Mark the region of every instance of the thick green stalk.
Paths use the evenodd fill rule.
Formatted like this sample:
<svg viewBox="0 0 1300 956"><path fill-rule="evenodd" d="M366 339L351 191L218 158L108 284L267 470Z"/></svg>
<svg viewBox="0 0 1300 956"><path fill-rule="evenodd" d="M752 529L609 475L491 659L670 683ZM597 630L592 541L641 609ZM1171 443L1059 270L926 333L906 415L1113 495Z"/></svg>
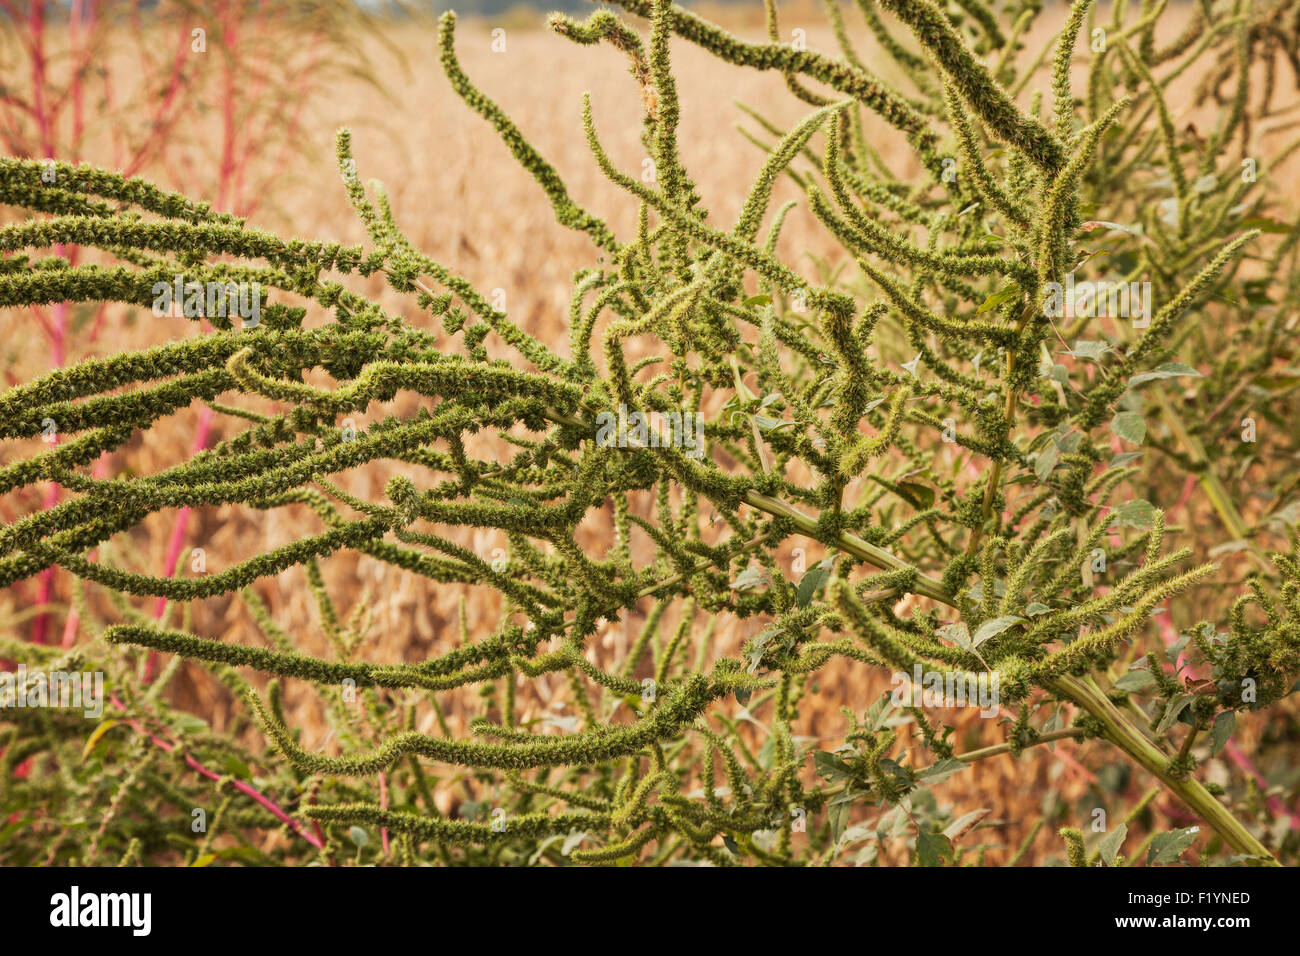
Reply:
<svg viewBox="0 0 1300 956"><path fill-rule="evenodd" d="M1171 771L1172 759L1158 748L1130 722L1090 679L1081 679L1066 675L1049 682L1049 689L1076 704L1104 726L1106 738L1119 747L1135 761L1157 777L1165 787L1176 795L1231 846L1240 853L1266 861L1268 865L1280 865L1268 850L1198 781L1190 777L1177 777Z"/></svg>
<svg viewBox="0 0 1300 956"><path fill-rule="evenodd" d="M882 570L893 571L916 571L914 567L891 553L850 533L841 532L833 542L836 547ZM818 524L816 520L778 499L751 490L743 497L746 503L769 514L790 520L802 534L812 537L818 537ZM911 590L937 601L951 605L953 599L946 591L941 582L917 573L917 580Z"/></svg>

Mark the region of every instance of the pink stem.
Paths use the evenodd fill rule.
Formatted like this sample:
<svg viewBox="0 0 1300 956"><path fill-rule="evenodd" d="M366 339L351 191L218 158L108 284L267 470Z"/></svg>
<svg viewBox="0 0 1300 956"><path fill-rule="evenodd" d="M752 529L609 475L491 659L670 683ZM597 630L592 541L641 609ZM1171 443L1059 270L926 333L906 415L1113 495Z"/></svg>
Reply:
<svg viewBox="0 0 1300 956"><path fill-rule="evenodd" d="M304 831L299 823L285 813L285 811L255 788L243 781L233 780L233 786L254 800L284 824L294 833L318 849L323 849L325 843L314 834ZM124 721L135 730L148 736L153 743L169 753L175 751L177 745L160 737L148 730L138 721L133 718L128 718ZM222 776L209 769L190 754L186 753L183 758L186 764L201 775L210 780L219 780ZM111 697L110 701L119 711L126 711L125 706L115 697Z"/></svg>

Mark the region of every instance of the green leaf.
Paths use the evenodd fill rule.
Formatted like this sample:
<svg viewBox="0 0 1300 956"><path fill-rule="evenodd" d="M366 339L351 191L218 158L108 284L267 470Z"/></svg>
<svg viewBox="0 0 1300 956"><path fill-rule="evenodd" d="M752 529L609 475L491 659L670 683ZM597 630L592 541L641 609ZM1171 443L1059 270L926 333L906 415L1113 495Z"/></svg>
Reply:
<svg viewBox="0 0 1300 956"><path fill-rule="evenodd" d="M766 582L766 576L762 568L757 566L750 566L740 573L732 583L731 587L738 591L753 590Z"/></svg>
<svg viewBox="0 0 1300 956"><path fill-rule="evenodd" d="M1149 381L1180 377L1204 377L1195 369L1182 363L1171 362L1163 364L1154 370L1134 376L1128 383L1128 388L1132 389Z"/></svg>
<svg viewBox="0 0 1300 956"><path fill-rule="evenodd" d="M888 720L893 710L891 703L891 697L890 693L885 693L868 709L864 717L863 724L872 733L876 732L883 728Z"/></svg>
<svg viewBox="0 0 1300 956"><path fill-rule="evenodd" d="M760 431L765 433L779 430L785 428L793 427L796 423L761 415L754 415L753 419Z"/></svg>
<svg viewBox="0 0 1300 956"><path fill-rule="evenodd" d="M1140 414L1133 412L1120 412L1115 415L1110 424L1112 432L1131 444L1143 444L1146 434L1146 422Z"/></svg>
<svg viewBox="0 0 1300 956"><path fill-rule="evenodd" d="M953 624L941 626L936 632L940 637L953 643L962 649L969 651L974 649L966 623L958 622Z"/></svg>
<svg viewBox="0 0 1300 956"><path fill-rule="evenodd" d="M1143 452L1139 451L1123 452L1115 455L1108 464L1106 471L1115 468L1122 467L1142 457Z"/></svg>
<svg viewBox="0 0 1300 956"><path fill-rule="evenodd" d="M840 846L847 846L870 839L874 836L874 824L867 822L862 822L846 828L839 842Z"/></svg>
<svg viewBox="0 0 1300 956"><path fill-rule="evenodd" d="M819 562L806 572L800 580L796 594L796 603L798 607L806 607L811 603L816 594L825 584L834 568L836 561L836 557L830 557Z"/></svg>
<svg viewBox="0 0 1300 956"><path fill-rule="evenodd" d="M1235 711L1226 711L1217 715L1213 724L1211 732L1211 756L1217 755L1227 743L1235 729Z"/></svg>
<svg viewBox="0 0 1300 956"><path fill-rule="evenodd" d="M1034 463L1035 474L1039 481L1045 481L1058 462L1059 458L1059 448L1055 443L1051 443L1039 453Z"/></svg>
<svg viewBox="0 0 1300 956"><path fill-rule="evenodd" d="M1038 616L1043 614L1050 613L1051 609L1050 607L1040 602L1031 602L1025 610L1025 614L1029 616Z"/></svg>
<svg viewBox="0 0 1300 956"><path fill-rule="evenodd" d="M977 315L990 311L1007 302L1015 299L1021 292L1019 285L1014 282L988 296L977 310Z"/></svg>
<svg viewBox="0 0 1300 956"><path fill-rule="evenodd" d="M1213 560L1217 560L1220 556L1243 552L1248 550L1252 547L1252 543L1248 540L1244 539L1234 539L1236 540L1226 541L1210 549L1207 553L1207 557Z"/></svg>
<svg viewBox="0 0 1300 956"><path fill-rule="evenodd" d="M1152 841L1149 850L1147 860L1148 864L1171 863L1177 861L1178 857L1193 844L1200 831L1200 827L1194 826L1156 835Z"/></svg>
<svg viewBox="0 0 1300 956"><path fill-rule="evenodd" d="M830 782L851 778L853 774L852 767L846 762L835 754L824 751L814 751L814 769L817 774Z"/></svg>
<svg viewBox="0 0 1300 956"><path fill-rule="evenodd" d="M968 768L971 765L955 758L944 758L922 772L919 776L919 780L923 781L928 785L936 785L945 781L958 772Z"/></svg>
<svg viewBox="0 0 1300 956"><path fill-rule="evenodd" d="M838 795L830 801L827 809L832 841L837 842L841 839L847 827L852 802L854 798L852 794L845 792Z"/></svg>
<svg viewBox="0 0 1300 956"><path fill-rule="evenodd" d="M1156 681L1149 669L1139 668L1131 670L1119 678L1114 685L1116 689L1129 693L1137 692L1154 685Z"/></svg>
<svg viewBox="0 0 1300 956"><path fill-rule="evenodd" d="M1024 617L1017 615L999 617L985 622L977 629L972 639L973 646L978 647L988 640L1002 633L1016 624L1026 621Z"/></svg>
<svg viewBox="0 0 1300 956"><path fill-rule="evenodd" d="M782 633L785 629L776 625L769 625L749 642L750 649L747 670L751 674L755 672L773 638Z"/></svg>
<svg viewBox="0 0 1300 956"><path fill-rule="evenodd" d="M1109 351L1109 347L1102 342L1078 340L1070 351L1071 355L1078 359L1088 361L1099 361L1105 352Z"/></svg>
<svg viewBox="0 0 1300 956"><path fill-rule="evenodd" d="M954 853L953 848L948 838L940 833L936 833L923 829L918 829L917 842L917 852L920 865L928 867L937 867L941 865L941 860L952 860Z"/></svg>
<svg viewBox="0 0 1300 956"><path fill-rule="evenodd" d="M1176 664L1191 639L1191 634L1182 634L1178 639L1166 646L1166 652L1167 658L1171 664Z"/></svg>
<svg viewBox="0 0 1300 956"><path fill-rule="evenodd" d="M878 855L879 849L877 844L873 842L865 845L857 854L854 861L854 867L872 866L875 862Z"/></svg>
<svg viewBox="0 0 1300 956"><path fill-rule="evenodd" d="M1192 702L1192 695L1180 695L1170 703L1156 728L1157 735L1164 734L1171 729L1181 714Z"/></svg>
<svg viewBox="0 0 1300 956"><path fill-rule="evenodd" d="M348 834L351 841L359 848L365 847L369 841L369 836L365 829L358 826L353 826L349 828Z"/></svg>
<svg viewBox="0 0 1300 956"><path fill-rule="evenodd" d="M1154 521L1155 510L1151 503L1143 499L1134 499L1112 510L1111 515L1112 525L1120 527L1128 527L1141 530L1149 529Z"/></svg>
<svg viewBox="0 0 1300 956"><path fill-rule="evenodd" d="M1103 837L1098 846L1101 862L1106 866L1113 866L1116 858L1127 834L1127 827L1126 823L1120 823L1118 827L1108 833Z"/></svg>
<svg viewBox="0 0 1300 956"><path fill-rule="evenodd" d="M1064 434L1058 435L1055 439L1055 444L1062 453L1067 454L1073 453L1078 449L1082 442L1084 435L1080 432L1072 429Z"/></svg>
<svg viewBox="0 0 1300 956"><path fill-rule="evenodd" d="M529 865L534 865L540 860L547 849L551 846L559 842L563 838L558 834L553 834L540 841L529 860Z"/></svg>
<svg viewBox="0 0 1300 956"><path fill-rule="evenodd" d="M17 815L13 819L4 826L0 828L0 845L3 845L10 837L19 832L29 825L35 818L31 816L23 815Z"/></svg>
<svg viewBox="0 0 1300 956"><path fill-rule="evenodd" d="M247 764L233 755L227 755L224 762L224 768L230 776L245 780L249 780L253 777L251 771Z"/></svg>
<svg viewBox="0 0 1300 956"><path fill-rule="evenodd" d="M936 495L934 487L913 482L900 482L897 486L900 495L908 500L913 505L923 510L933 507Z"/></svg>
<svg viewBox="0 0 1300 956"><path fill-rule="evenodd" d="M186 713L181 713L174 716L173 725L178 732L190 734L207 733L210 729L208 723L202 719L194 715Z"/></svg>

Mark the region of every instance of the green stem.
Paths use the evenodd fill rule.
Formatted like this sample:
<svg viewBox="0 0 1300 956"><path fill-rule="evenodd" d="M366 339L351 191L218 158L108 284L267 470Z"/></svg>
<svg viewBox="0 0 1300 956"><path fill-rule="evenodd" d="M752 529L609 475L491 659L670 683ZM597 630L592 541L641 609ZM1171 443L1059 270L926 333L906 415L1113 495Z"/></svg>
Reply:
<svg viewBox="0 0 1300 956"><path fill-rule="evenodd" d="M967 556L974 556L978 551L984 528L992 517L993 505L1001 483L1003 466L1003 460L999 458L994 460L983 499L981 511L982 519L979 527L973 529L965 552ZM1014 425L1019 403L1019 390L1014 388L1012 384L1016 368L1017 351L1009 350L1007 355L1005 378L1008 390L1006 397L1003 416L1004 422L1002 437L1006 439ZM1016 326L1016 336L1020 336L1033 314L1033 308L1026 304Z"/></svg>
<svg viewBox="0 0 1300 956"><path fill-rule="evenodd" d="M1239 853L1267 860L1270 865L1280 865L1268 850L1221 804L1196 779L1175 777L1170 771L1171 758L1158 748L1089 680L1085 681L1066 675L1047 682L1047 689L1074 703L1104 725L1106 739L1126 753L1130 758L1153 774ZM913 566L885 550L847 532L842 532L831 543L842 550L882 570L916 570ZM781 500L751 490L743 496L746 503L769 514L788 519L801 534L818 538L818 521ZM956 600L938 580L917 573L914 592L955 608ZM568 424L584 424L579 420L548 410L547 417Z"/></svg>
<svg viewBox="0 0 1300 956"><path fill-rule="evenodd" d="M1003 754L1011 753L1011 743L1002 743L954 755L953 759L966 763L971 763ZM1024 749L1057 741L1081 736L1084 732L1080 727L1070 727L1042 734L1031 743L1026 745ZM846 782L819 791L822 797L829 798L839 794L850 785ZM927 768L922 768L916 772L923 775Z"/></svg>
<svg viewBox="0 0 1300 956"><path fill-rule="evenodd" d="M1193 778L1180 778L1171 774L1171 759L1142 734L1099 689L1089 678L1083 680L1066 675L1049 682L1049 689L1079 706L1104 726L1106 737L1157 778L1239 853L1266 860L1268 865L1280 865L1268 850L1201 784Z"/></svg>
<svg viewBox="0 0 1300 956"><path fill-rule="evenodd" d="M922 575L911 565L891 553L848 532L841 532L830 544L882 570L903 570L916 571L918 577L912 591L954 607L954 599L947 592L940 581ZM800 533L813 538L818 538L818 522L813 518L799 511L783 501L751 490L743 496L746 503L769 514L788 519Z"/></svg>

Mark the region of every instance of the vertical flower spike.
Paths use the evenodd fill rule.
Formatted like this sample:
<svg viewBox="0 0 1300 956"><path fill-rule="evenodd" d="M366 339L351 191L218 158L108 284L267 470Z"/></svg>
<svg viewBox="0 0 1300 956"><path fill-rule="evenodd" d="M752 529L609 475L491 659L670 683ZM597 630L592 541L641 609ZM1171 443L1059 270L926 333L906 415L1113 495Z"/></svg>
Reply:
<svg viewBox="0 0 1300 956"><path fill-rule="evenodd" d="M1070 74L1078 35L1094 0L1074 0L1069 16L1058 40L1053 64L1052 85L1054 100L1055 134L1062 142L1069 142L1073 132L1074 99L1071 90Z"/></svg>
<svg viewBox="0 0 1300 956"><path fill-rule="evenodd" d="M757 177L744 204L733 234L738 239L752 243L756 238L770 201L772 190L779 176L794 160L815 133L835 114L843 110L847 104L841 103L825 107L811 114L794 127L772 150ZM838 126L832 135L838 137Z"/></svg>
<svg viewBox="0 0 1300 956"><path fill-rule="evenodd" d="M1047 174L1054 176L1065 163L1064 145L1035 119L1020 112L932 0L881 0L883 6L912 28L918 40L925 46L959 91L964 101L998 139L1021 150L1028 159Z"/></svg>
<svg viewBox="0 0 1300 956"><path fill-rule="evenodd" d="M690 209L699 201L694 188L682 165L678 149L677 132L681 114L675 79L672 72L669 45L672 34L673 6L671 0L654 0L649 45L649 62L656 106L654 126L655 161L661 185L661 191L668 201L686 210Z"/></svg>
<svg viewBox="0 0 1300 956"><path fill-rule="evenodd" d="M439 20L439 44L441 65L454 90L468 105L491 123L521 166L535 178L551 202L557 221L569 228L587 232L598 246L612 250L615 246L614 239L603 222L584 211L569 196L566 187L553 167L538 153L496 103L479 91L464 73L455 55L454 45L456 16L453 11L446 11Z"/></svg>

